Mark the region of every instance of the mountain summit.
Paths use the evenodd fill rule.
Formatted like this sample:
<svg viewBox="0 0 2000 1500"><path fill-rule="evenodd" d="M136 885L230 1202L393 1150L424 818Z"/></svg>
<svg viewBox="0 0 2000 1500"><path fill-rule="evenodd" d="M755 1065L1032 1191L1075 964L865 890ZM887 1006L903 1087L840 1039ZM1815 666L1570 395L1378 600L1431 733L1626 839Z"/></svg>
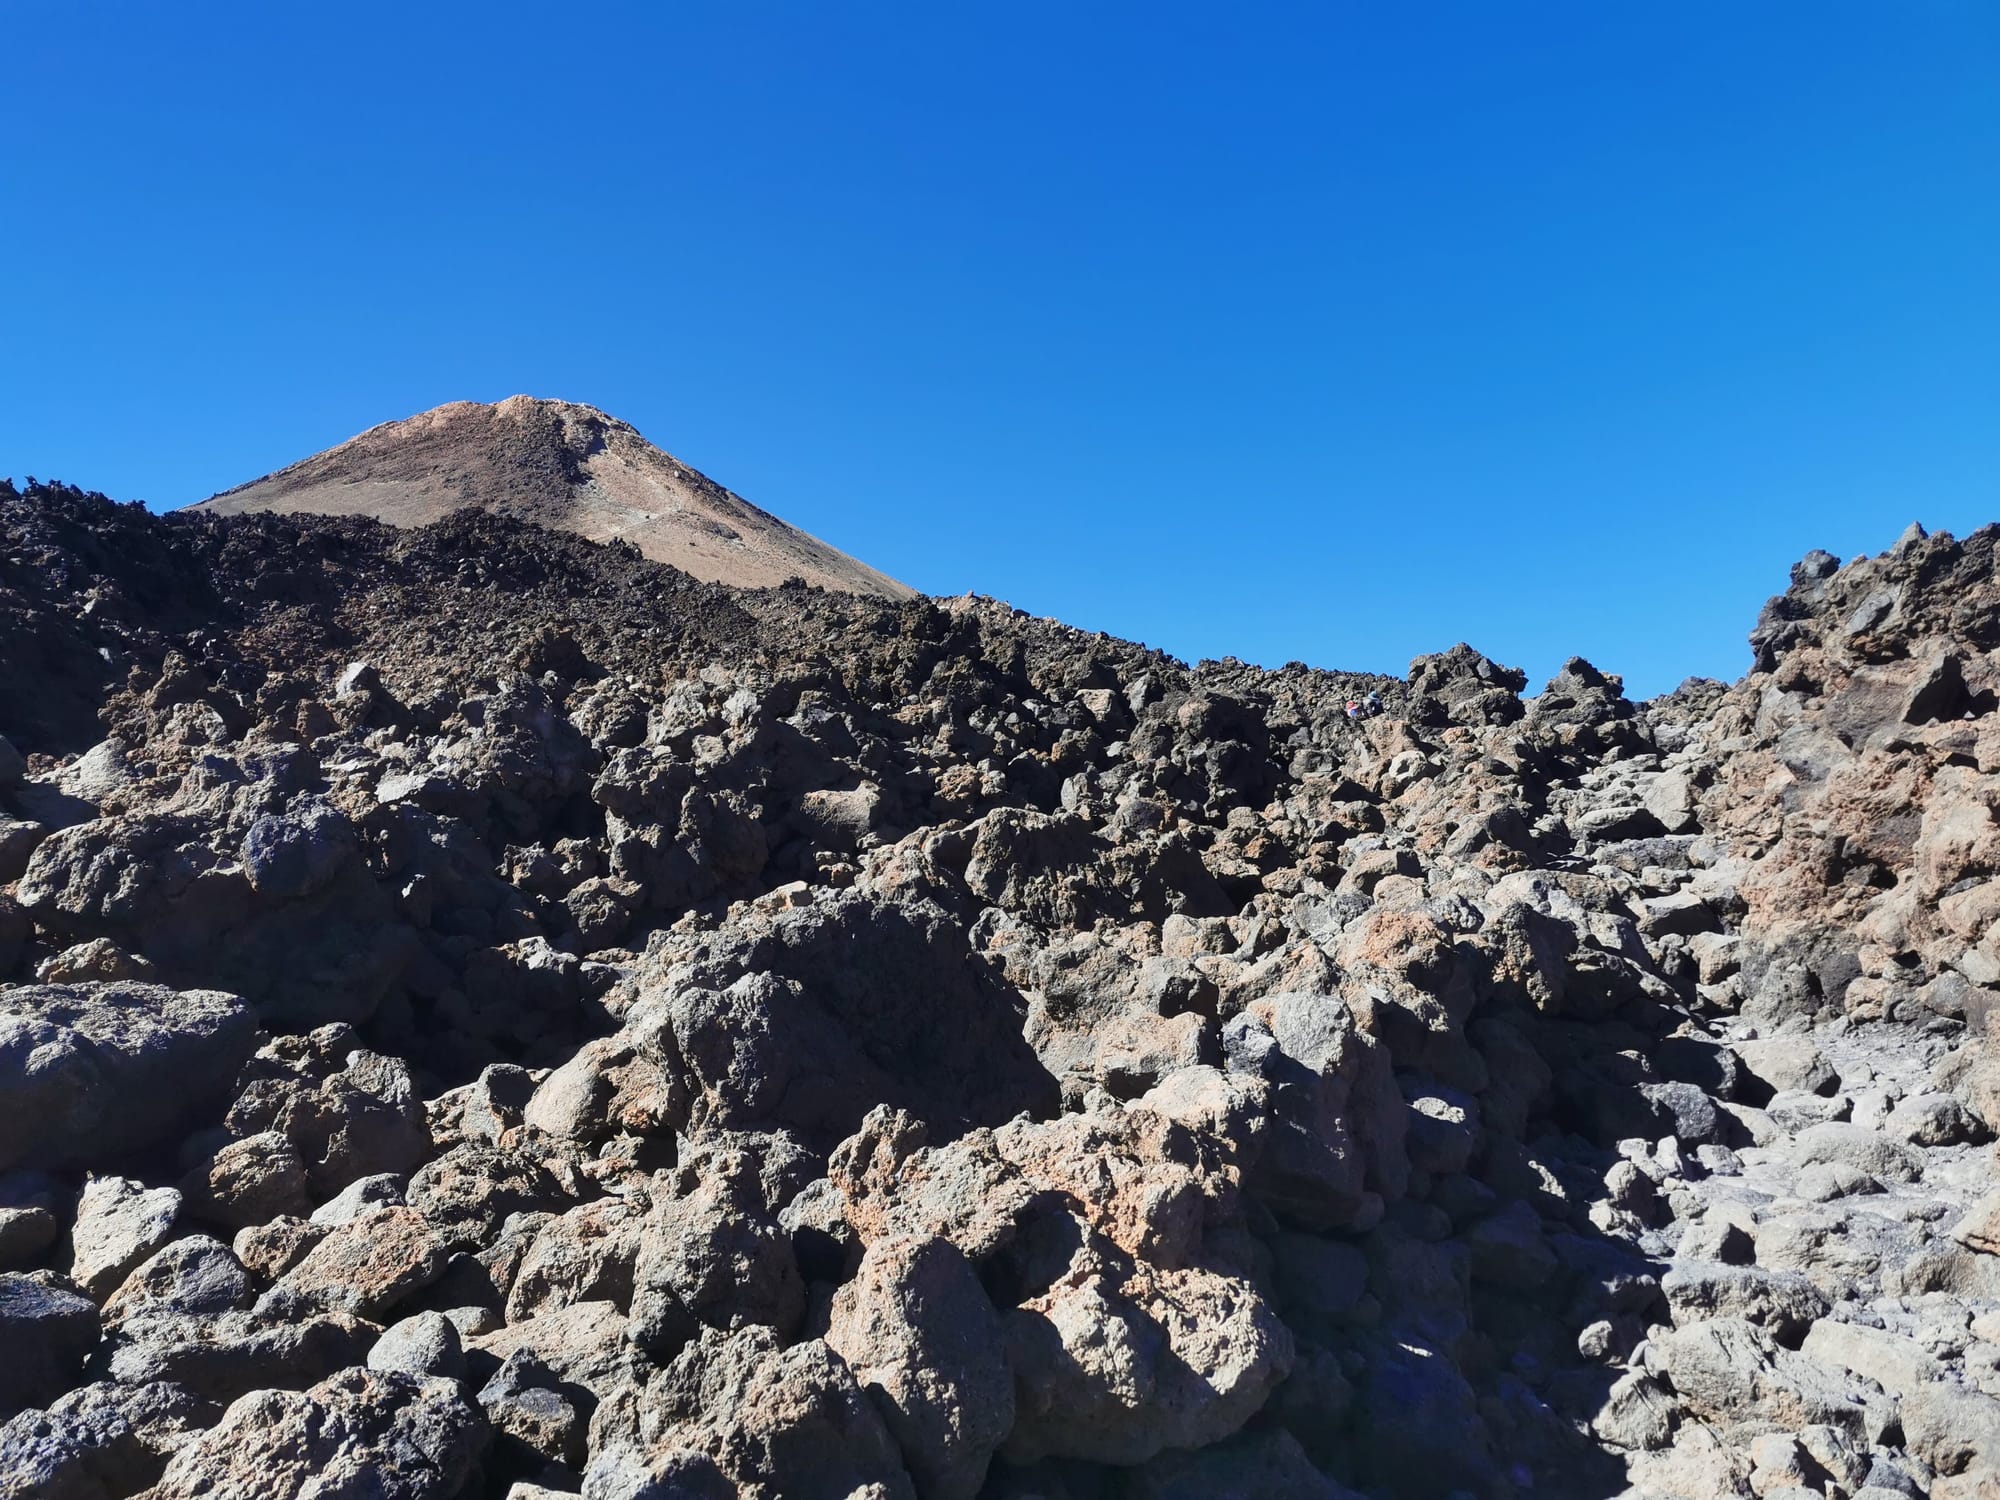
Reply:
<svg viewBox="0 0 2000 1500"><path fill-rule="evenodd" d="M397 526L420 526L471 505L603 542L623 538L649 557L705 580L746 587L768 587L794 576L827 588L893 599L909 597L915 591L757 507L651 444L631 426L588 405L516 396L494 404L456 402L370 429L351 440L198 504L205 512L229 514L266 510L371 516Z"/></svg>

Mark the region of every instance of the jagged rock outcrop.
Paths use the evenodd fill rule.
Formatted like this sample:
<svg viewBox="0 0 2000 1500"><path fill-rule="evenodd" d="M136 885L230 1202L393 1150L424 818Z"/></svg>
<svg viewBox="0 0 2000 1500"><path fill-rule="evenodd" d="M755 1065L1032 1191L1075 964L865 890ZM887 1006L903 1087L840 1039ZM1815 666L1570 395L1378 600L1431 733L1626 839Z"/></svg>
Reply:
<svg viewBox="0 0 2000 1500"><path fill-rule="evenodd" d="M975 600L883 600L800 587L732 591L504 514L457 513L402 531L347 517L144 513L65 489L0 490L0 627L17 670L1 720L0 1120L0 1495L295 1495L327 1482L397 1496L1029 1496L1968 1497L2000 1487L2000 1064L1989 1025L2000 993L2000 533L1907 537L1876 559L1807 558L1756 626L1748 675L1633 704L1617 678L1575 659L1541 690L1465 645L1414 662L1408 681L1172 659Z"/></svg>

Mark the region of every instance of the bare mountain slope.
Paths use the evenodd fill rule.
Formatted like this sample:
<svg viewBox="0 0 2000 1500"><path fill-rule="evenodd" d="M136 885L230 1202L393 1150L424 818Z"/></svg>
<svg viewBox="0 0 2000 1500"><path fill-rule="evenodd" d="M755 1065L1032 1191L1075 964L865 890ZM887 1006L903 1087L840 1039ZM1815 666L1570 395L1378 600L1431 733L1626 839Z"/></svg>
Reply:
<svg viewBox="0 0 2000 1500"><path fill-rule="evenodd" d="M700 579L745 587L775 586L793 575L824 587L896 600L915 591L745 501L646 441L634 428L587 405L516 396L494 404L458 402L376 427L334 448L200 503L196 509L219 514L272 511L371 516L402 527L421 526L468 505L601 541L620 539Z"/></svg>

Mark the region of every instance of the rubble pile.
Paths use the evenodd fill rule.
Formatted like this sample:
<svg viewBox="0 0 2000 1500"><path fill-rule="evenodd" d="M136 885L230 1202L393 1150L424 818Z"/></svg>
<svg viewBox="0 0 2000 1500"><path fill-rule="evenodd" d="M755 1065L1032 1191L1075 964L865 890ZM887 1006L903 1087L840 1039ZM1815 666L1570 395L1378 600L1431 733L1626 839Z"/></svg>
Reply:
<svg viewBox="0 0 2000 1500"><path fill-rule="evenodd" d="M1530 697L1524 676L1459 645L1393 678L1176 660L977 599L899 601L703 584L621 549L470 511L410 532L351 517L153 515L60 486L3 486L0 511L0 1496L59 1500L326 1495L1192 1500L1196 1497L1968 1497L2000 1494L2000 1065L1987 1026L2000 990L2000 533L1906 537L1875 559L1806 558L1755 627L1750 673L1641 704L1581 659Z"/></svg>

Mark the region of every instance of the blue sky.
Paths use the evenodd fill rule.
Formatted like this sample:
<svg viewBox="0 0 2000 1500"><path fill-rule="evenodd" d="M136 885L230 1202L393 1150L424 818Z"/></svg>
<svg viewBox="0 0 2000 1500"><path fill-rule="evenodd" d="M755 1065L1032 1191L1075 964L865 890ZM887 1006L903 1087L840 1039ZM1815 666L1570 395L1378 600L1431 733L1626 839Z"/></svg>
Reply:
<svg viewBox="0 0 2000 1500"><path fill-rule="evenodd" d="M1805 550L1880 551L1912 519L1961 533L2000 516L2000 16L1991 0L1345 4L858 3L167 5L15 0L0 6L8 117L0 153L0 468L177 506L434 403L531 393L596 403L753 500L927 591L976 591L1177 652L1393 670L1462 638L1542 679L1575 652L1651 694L1691 673L1737 676L1756 609Z"/></svg>

